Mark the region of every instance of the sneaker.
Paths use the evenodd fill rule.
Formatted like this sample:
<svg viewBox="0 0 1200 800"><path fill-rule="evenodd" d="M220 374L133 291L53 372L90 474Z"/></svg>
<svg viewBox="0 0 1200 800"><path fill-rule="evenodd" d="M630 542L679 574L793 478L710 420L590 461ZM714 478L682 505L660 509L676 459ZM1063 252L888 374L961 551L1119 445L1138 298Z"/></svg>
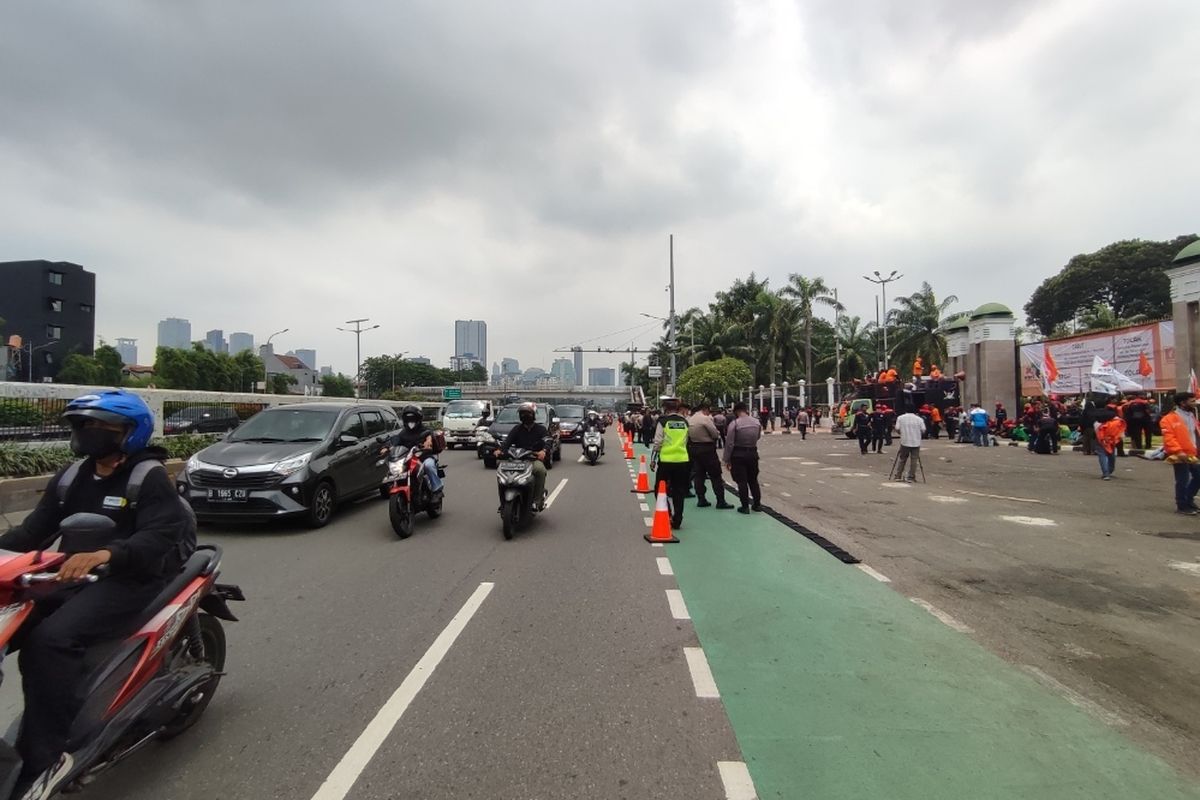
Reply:
<svg viewBox="0 0 1200 800"><path fill-rule="evenodd" d="M725 502L718 502L715 507L719 510L728 510L734 508L732 504Z"/></svg>
<svg viewBox="0 0 1200 800"><path fill-rule="evenodd" d="M736 511L741 514L747 514L747 515L751 513L749 508L745 506L739 506Z"/></svg>
<svg viewBox="0 0 1200 800"><path fill-rule="evenodd" d="M1182 515L1196 516L1196 515L1200 514L1200 510L1188 508L1184 508L1182 509L1177 509L1176 513Z"/></svg>
<svg viewBox="0 0 1200 800"><path fill-rule="evenodd" d="M705 499L700 499L697 503L697 507L703 508L712 506L712 503Z"/></svg>
<svg viewBox="0 0 1200 800"><path fill-rule="evenodd" d="M752 507L751 507L753 511L758 512L762 512L763 510L761 504L753 504Z"/></svg>
<svg viewBox="0 0 1200 800"><path fill-rule="evenodd" d="M1111 476L1107 475L1103 475L1105 476L1102 476L1102 480L1107 481L1111 480Z"/></svg>

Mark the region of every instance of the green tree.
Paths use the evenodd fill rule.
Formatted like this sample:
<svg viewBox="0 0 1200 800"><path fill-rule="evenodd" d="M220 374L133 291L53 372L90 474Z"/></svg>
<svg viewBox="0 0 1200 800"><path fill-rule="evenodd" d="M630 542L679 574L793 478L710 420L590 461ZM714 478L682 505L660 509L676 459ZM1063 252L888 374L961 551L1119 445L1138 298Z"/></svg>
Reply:
<svg viewBox="0 0 1200 800"><path fill-rule="evenodd" d="M841 352L841 378L845 380L864 377L873 367L876 356L875 324L870 322L863 326L860 316L842 316L839 321L836 333ZM836 350L817 363L822 368L836 366Z"/></svg>
<svg viewBox="0 0 1200 800"><path fill-rule="evenodd" d="M321 382L323 396L332 397L354 397L354 388L353 383L349 377L340 373L336 375L329 375L322 377Z"/></svg>
<svg viewBox="0 0 1200 800"><path fill-rule="evenodd" d="M695 365L685 370L679 377L678 392L682 398L690 401L713 400L724 397L734 396L751 382L753 376L749 366L742 360L730 357L720 359Z"/></svg>
<svg viewBox="0 0 1200 800"><path fill-rule="evenodd" d="M942 331L949 308L959 300L952 295L938 301L929 283L923 282L919 291L909 296L896 298L897 307L891 310L888 316L891 327L889 345L893 355L892 362L902 364L912 363L918 355L927 359L926 366L945 364L947 350L945 337Z"/></svg>
<svg viewBox="0 0 1200 800"><path fill-rule="evenodd" d="M781 290L781 294L794 299L800 310L800 318L804 333L805 355L805 377L808 384L812 384L813 349L812 345L814 314L814 306L821 305L833 309L841 309L840 304L833 298L833 292L820 277L810 278L793 272L789 277L789 284Z"/></svg>
<svg viewBox="0 0 1200 800"><path fill-rule="evenodd" d="M54 381L59 383L94 386L102 385L101 376L101 366L91 357L76 353L71 353L65 357Z"/></svg>
<svg viewBox="0 0 1200 800"><path fill-rule="evenodd" d="M272 394L289 394L289 387L297 384L297 380L289 374L279 373L271 373L269 386Z"/></svg>
<svg viewBox="0 0 1200 800"><path fill-rule="evenodd" d="M1109 308L1117 320L1141 317L1152 319L1167 317L1171 312L1169 281L1164 271L1178 252L1198 238L1194 233L1166 241L1126 240L1112 243L1092 253L1076 255L1055 275L1048 278L1037 288L1024 308L1029 324L1048 336L1056 327L1099 305Z"/></svg>
<svg viewBox="0 0 1200 800"><path fill-rule="evenodd" d="M118 351L110 345L103 344L96 348L93 358L97 366L99 382L103 385L120 386L123 378L122 373L123 362Z"/></svg>

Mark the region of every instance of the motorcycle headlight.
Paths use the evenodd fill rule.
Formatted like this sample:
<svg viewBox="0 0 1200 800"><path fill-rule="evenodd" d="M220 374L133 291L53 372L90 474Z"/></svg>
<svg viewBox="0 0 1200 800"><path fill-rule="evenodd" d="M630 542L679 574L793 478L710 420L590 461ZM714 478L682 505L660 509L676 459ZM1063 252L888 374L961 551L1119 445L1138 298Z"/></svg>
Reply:
<svg viewBox="0 0 1200 800"><path fill-rule="evenodd" d="M290 475L305 467L311 458L311 451L280 461L273 467L272 472L284 476Z"/></svg>
<svg viewBox="0 0 1200 800"><path fill-rule="evenodd" d="M394 476L404 475L405 469L405 465L403 459L397 459L388 462L388 469L390 474Z"/></svg>
<svg viewBox="0 0 1200 800"><path fill-rule="evenodd" d="M481 440L488 443L494 443L497 441L490 431L483 431L480 435Z"/></svg>

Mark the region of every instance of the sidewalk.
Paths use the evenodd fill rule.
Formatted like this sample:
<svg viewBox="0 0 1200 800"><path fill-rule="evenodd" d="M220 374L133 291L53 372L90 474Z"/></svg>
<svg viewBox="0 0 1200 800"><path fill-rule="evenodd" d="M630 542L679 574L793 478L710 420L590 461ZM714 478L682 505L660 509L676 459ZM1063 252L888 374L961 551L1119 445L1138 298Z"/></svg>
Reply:
<svg viewBox="0 0 1200 800"><path fill-rule="evenodd" d="M1001 798L1065 799L1200 798L1200 787L1186 784L1165 762L1138 749L1119 734L937 619L902 595L859 570L841 563L765 513L746 516L695 507L690 500L678 543L665 547L761 798L911 798L915 800Z"/></svg>

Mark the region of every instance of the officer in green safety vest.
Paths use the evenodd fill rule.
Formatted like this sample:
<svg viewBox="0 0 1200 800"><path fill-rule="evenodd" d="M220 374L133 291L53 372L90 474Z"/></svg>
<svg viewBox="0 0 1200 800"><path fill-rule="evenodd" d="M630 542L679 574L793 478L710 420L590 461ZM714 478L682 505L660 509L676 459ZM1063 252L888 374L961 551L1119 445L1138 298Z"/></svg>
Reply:
<svg viewBox="0 0 1200 800"><path fill-rule="evenodd" d="M655 488L661 480L666 482L671 509L671 527L678 530L682 523L685 497L688 493L691 474L691 465L687 446L689 425L687 419L679 413L679 400L673 397L661 397L660 401L663 409L653 440L651 461L655 471Z"/></svg>

